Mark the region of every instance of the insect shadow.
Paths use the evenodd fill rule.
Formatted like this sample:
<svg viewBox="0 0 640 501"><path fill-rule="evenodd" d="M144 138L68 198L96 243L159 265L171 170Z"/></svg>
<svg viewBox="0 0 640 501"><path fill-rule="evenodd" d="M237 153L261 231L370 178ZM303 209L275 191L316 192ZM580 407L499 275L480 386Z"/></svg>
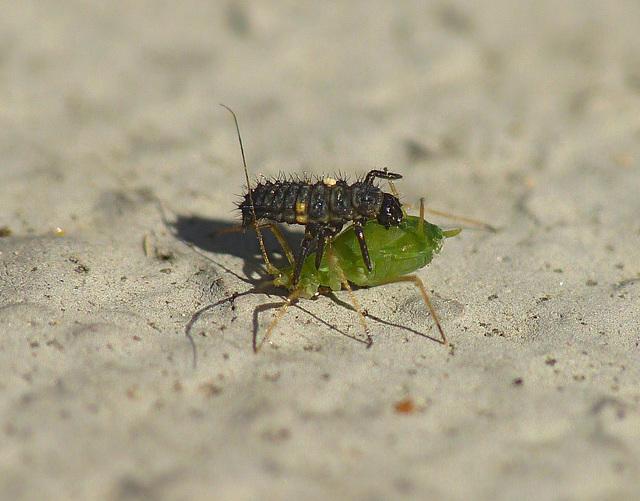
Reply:
<svg viewBox="0 0 640 501"><path fill-rule="evenodd" d="M226 303L232 303L239 297L250 294L270 294L283 296L282 288L264 282L269 275L265 267L262 254L255 244L255 230L238 231L238 225L231 222L195 216L176 215L171 222L165 219L165 225L172 230L173 234L196 252L202 251L207 253L232 255L242 260L243 266L240 274L233 271L212 260L209 256L201 255L234 276L252 287L244 292L231 294L224 298L201 308L193 313L185 329L185 335L191 345L193 354L193 368L197 367L197 348L193 334L194 326L207 313ZM286 263L286 259L275 237L267 232L264 240L275 263ZM282 301L259 304L254 310L253 319L254 346L259 328L259 317L262 312L280 306ZM366 344L365 340L341 330L297 303L296 307L333 330L351 339ZM290 231L286 228L281 228L283 236L294 245L299 245L305 235L300 231ZM335 303L348 309L353 309L351 305L338 299L335 295L330 295Z"/></svg>
<svg viewBox="0 0 640 501"><path fill-rule="evenodd" d="M254 230L237 231L238 225L231 222L194 216L186 216L178 215L173 223L168 221L167 225L173 228L177 237L194 249L214 254L226 254L240 258L243 262L242 275L236 274L230 270L226 270L245 282L255 286L262 282L269 275L264 268L264 261L259 249L255 244L256 239ZM270 254L276 257L276 262L281 260L284 264L286 260L274 236L268 234L264 241L270 250ZM292 231L282 228L282 234L289 241L295 244L301 242L303 238L303 233L298 231ZM261 275L259 280L250 279L256 272Z"/></svg>

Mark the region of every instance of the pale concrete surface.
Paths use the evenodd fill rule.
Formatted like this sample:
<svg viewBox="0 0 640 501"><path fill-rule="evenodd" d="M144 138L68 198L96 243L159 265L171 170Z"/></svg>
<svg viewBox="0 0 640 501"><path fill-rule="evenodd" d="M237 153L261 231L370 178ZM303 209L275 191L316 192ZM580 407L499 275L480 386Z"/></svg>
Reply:
<svg viewBox="0 0 640 501"><path fill-rule="evenodd" d="M640 495L640 370L638 317L640 282L640 5L637 1L502 1L480 2L5 2L0 23L0 224L10 235L0 239L0 499L568 499L638 499ZM420 275L432 292L435 307L455 349L451 351L414 331L435 337L434 325L415 289L398 285L355 292L369 315L374 345L370 350L349 336L362 335L356 314L325 297L289 309L272 336L273 344L255 356L251 350L253 311L260 305L282 299L272 291L220 301L249 290L261 279L255 235L237 233L211 239L210 232L237 223L234 205L245 184L233 122L219 102L232 106L240 120L251 174L346 172L354 176L384 165L405 176L397 186L406 202L426 197L429 206L499 225L498 234L465 228ZM199 362L194 370L187 330L194 336ZM412 412L397 406L408 399ZM271 312L261 314L263 330ZM434 219L447 228L456 222Z"/></svg>

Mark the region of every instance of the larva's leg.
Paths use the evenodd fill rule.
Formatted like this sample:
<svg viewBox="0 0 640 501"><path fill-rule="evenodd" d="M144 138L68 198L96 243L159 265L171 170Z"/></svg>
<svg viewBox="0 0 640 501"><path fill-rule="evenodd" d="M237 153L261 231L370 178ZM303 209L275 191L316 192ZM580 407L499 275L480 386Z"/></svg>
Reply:
<svg viewBox="0 0 640 501"><path fill-rule="evenodd" d="M278 241L281 246L290 265L293 266L295 265L295 259L292 250L281 231L279 227L274 223L269 223L267 224L261 225L261 228L269 228L272 232Z"/></svg>
<svg viewBox="0 0 640 501"><path fill-rule="evenodd" d="M291 248L286 240L279 227L274 223L263 223L265 224L255 225L254 228L258 233L259 242L265 263L268 272L273 275L277 270L271 263L264 246L260 232L261 229L270 229L280 244L290 265L295 265L295 260ZM221 234L247 230L247 228L239 225L217 231L215 234Z"/></svg>

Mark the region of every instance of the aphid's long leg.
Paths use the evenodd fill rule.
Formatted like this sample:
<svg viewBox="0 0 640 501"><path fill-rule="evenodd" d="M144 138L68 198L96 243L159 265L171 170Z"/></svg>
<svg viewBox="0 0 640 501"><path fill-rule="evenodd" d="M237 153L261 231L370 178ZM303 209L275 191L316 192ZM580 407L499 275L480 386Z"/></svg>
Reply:
<svg viewBox="0 0 640 501"><path fill-rule="evenodd" d="M281 231L279 227L274 223L269 223L261 226L261 227L270 229L278 241L281 246L290 265L295 265L295 259L292 250Z"/></svg>
<svg viewBox="0 0 640 501"><path fill-rule="evenodd" d="M276 326L281 317L283 316L289 306L295 303L298 299L304 295L304 291L301 289L295 289L287 296L286 300L279 309L274 319L268 328L260 342L256 345L254 337L254 353L258 352L273 330Z"/></svg>
<svg viewBox="0 0 640 501"><path fill-rule="evenodd" d="M353 227L355 233L359 243L364 263L369 272L373 271L372 270L372 266L365 237L363 231L363 223L359 221L355 221Z"/></svg>
<svg viewBox="0 0 640 501"><path fill-rule="evenodd" d="M387 279L376 284L382 285L385 284L401 282L411 282L418 287L426 303L440 333L444 345L449 345L434 308L429 298L424 284L420 278L415 275L410 275Z"/></svg>
<svg viewBox="0 0 640 501"><path fill-rule="evenodd" d="M338 260L336 253L329 247L327 251L327 256L331 269L339 274L342 285L348 292L354 307L358 315L360 321L364 329L367 340L367 347L371 346L373 342L371 337L369 328L351 287Z"/></svg>

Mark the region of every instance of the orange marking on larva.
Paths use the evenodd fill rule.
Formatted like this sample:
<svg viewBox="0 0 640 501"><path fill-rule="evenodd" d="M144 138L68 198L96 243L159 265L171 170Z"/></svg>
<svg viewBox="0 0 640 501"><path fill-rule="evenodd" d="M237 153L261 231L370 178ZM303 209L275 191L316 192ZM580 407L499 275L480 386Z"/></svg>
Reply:
<svg viewBox="0 0 640 501"><path fill-rule="evenodd" d="M295 218L297 223L302 224L308 224L309 220L307 212L307 206L305 202L297 202L295 208L296 214Z"/></svg>

